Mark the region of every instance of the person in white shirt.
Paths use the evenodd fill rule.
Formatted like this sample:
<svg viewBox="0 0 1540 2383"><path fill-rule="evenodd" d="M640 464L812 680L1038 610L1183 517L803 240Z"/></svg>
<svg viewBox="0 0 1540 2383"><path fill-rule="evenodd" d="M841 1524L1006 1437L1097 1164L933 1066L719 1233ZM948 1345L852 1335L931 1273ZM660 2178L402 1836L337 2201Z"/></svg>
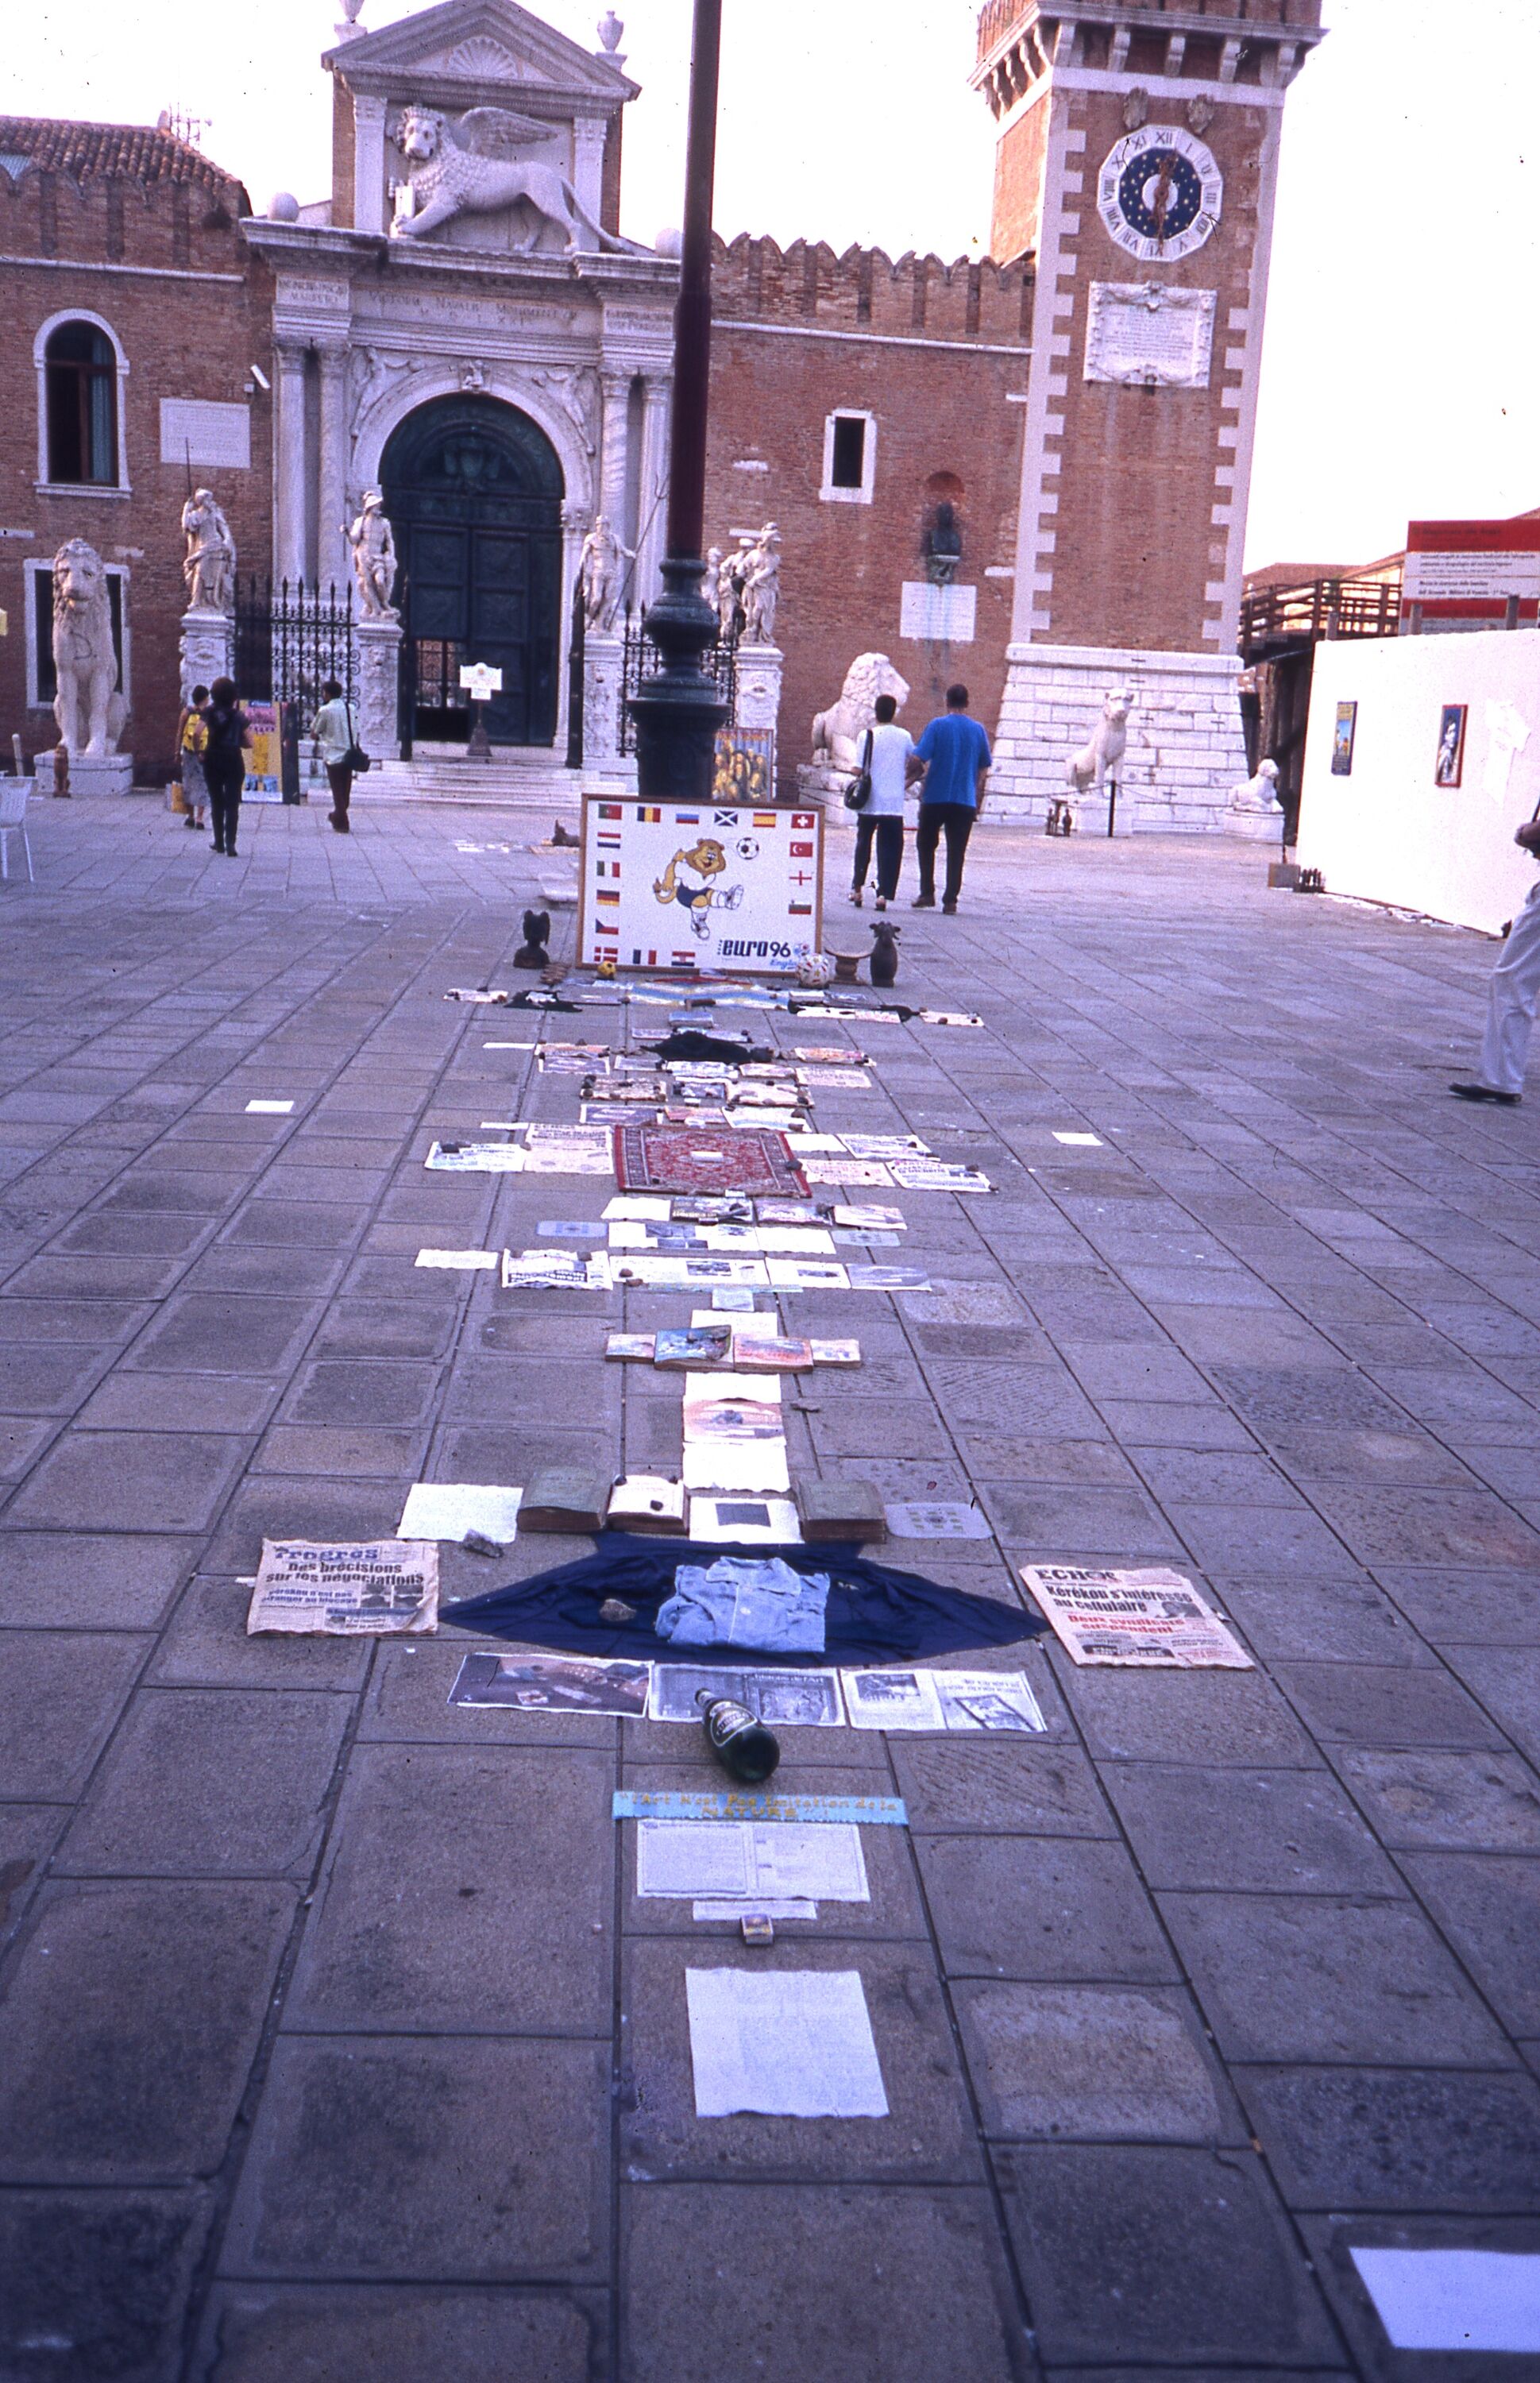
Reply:
<svg viewBox="0 0 1540 2383"><path fill-rule="evenodd" d="M907 788L921 774L914 743L906 731L896 724L896 699L891 695L881 695L875 700L876 723L860 745L862 762L871 780L871 796L857 814L856 842L850 899L854 907L861 908L873 844L876 847L876 909L882 912L896 895L903 860L905 804Z"/></svg>
<svg viewBox="0 0 1540 2383"><path fill-rule="evenodd" d="M323 687L324 703L314 717L311 732L319 746L320 757L326 771L333 804L328 821L336 833L350 833L349 807L353 772L344 766L344 757L354 748L356 738L351 706L344 700L341 685L332 678Z"/></svg>

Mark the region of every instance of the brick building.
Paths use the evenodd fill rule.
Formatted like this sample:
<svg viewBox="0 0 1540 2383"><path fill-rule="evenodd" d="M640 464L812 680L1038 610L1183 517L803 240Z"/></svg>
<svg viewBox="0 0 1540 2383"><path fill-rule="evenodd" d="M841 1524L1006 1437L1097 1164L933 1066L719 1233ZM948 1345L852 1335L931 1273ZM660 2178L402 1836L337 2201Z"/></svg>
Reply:
<svg viewBox="0 0 1540 2383"><path fill-rule="evenodd" d="M129 720L121 742L146 775L168 772L179 702L178 639L184 601L178 525L190 471L216 479L244 569L265 569L271 548L271 460L267 397L253 373L270 358L271 285L240 228L251 206L242 186L194 147L166 130L0 117L0 308L9 327L0 403L0 599L9 632L0 642L0 734L20 735L27 756L54 744L51 562L61 543L83 537L105 562Z"/></svg>

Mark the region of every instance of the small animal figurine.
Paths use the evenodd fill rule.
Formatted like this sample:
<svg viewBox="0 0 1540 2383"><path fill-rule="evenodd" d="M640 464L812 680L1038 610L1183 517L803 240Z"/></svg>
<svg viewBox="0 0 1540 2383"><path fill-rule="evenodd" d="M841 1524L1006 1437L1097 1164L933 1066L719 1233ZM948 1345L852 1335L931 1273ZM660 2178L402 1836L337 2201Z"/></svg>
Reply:
<svg viewBox="0 0 1540 2383"><path fill-rule="evenodd" d="M557 820L554 823L551 843L555 848L577 848L580 844L579 836L568 830L561 821Z"/></svg>
<svg viewBox="0 0 1540 2383"><path fill-rule="evenodd" d="M871 983L875 986L886 988L895 984L898 971L897 929L886 920L875 921L872 928L873 945L870 957L869 974Z"/></svg>
<svg viewBox="0 0 1540 2383"><path fill-rule="evenodd" d="M543 969L548 965L549 956L546 946L550 933L551 922L548 912L525 911L523 921L524 939L524 946L514 955L512 965L520 969Z"/></svg>

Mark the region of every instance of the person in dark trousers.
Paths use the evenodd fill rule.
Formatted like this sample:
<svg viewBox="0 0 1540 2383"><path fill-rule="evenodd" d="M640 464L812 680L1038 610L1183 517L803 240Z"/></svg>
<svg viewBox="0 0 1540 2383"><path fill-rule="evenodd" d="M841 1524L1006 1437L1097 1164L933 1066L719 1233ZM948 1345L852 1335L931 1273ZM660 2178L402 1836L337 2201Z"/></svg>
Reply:
<svg viewBox="0 0 1540 2383"><path fill-rule="evenodd" d="M335 833L348 833L351 827L349 809L353 773L346 765L346 757L357 744L351 706L344 700L341 685L333 678L323 685L323 706L317 712L312 728L328 780L333 804L328 821Z"/></svg>
<svg viewBox="0 0 1540 2383"><path fill-rule="evenodd" d="M237 857L236 841L241 795L246 771L246 753L253 742L250 722L239 705L235 684L226 676L215 681L204 719L208 733L203 762L214 829L213 850L231 858Z"/></svg>
<svg viewBox="0 0 1540 2383"><path fill-rule="evenodd" d="M945 713L930 722L916 751L924 769L916 845L921 892L912 906L918 908L935 908L935 859L940 840L945 838L946 866L942 908L949 916L956 911L968 841L984 799L987 776L993 756L983 726L968 714L969 692L959 683L947 690Z"/></svg>
<svg viewBox="0 0 1540 2383"><path fill-rule="evenodd" d="M913 740L896 722L896 700L889 694L876 698L874 726L860 745L872 786L867 805L857 814L856 837L850 900L855 907L861 907L874 842L877 855L877 909L883 910L896 895L903 859L905 799L908 785L920 775Z"/></svg>

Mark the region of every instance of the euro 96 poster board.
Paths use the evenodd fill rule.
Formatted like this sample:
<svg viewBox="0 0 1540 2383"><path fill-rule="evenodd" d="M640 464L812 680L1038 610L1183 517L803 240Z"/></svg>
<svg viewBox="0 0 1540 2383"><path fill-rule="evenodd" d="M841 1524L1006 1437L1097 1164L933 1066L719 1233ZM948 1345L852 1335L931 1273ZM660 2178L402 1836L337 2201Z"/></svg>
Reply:
<svg viewBox="0 0 1540 2383"><path fill-rule="evenodd" d="M821 944L822 817L818 809L726 808L712 804L648 803L590 795L585 798L579 944L584 963L612 961L622 969L688 968L729 973L776 973L793 970Z"/></svg>

